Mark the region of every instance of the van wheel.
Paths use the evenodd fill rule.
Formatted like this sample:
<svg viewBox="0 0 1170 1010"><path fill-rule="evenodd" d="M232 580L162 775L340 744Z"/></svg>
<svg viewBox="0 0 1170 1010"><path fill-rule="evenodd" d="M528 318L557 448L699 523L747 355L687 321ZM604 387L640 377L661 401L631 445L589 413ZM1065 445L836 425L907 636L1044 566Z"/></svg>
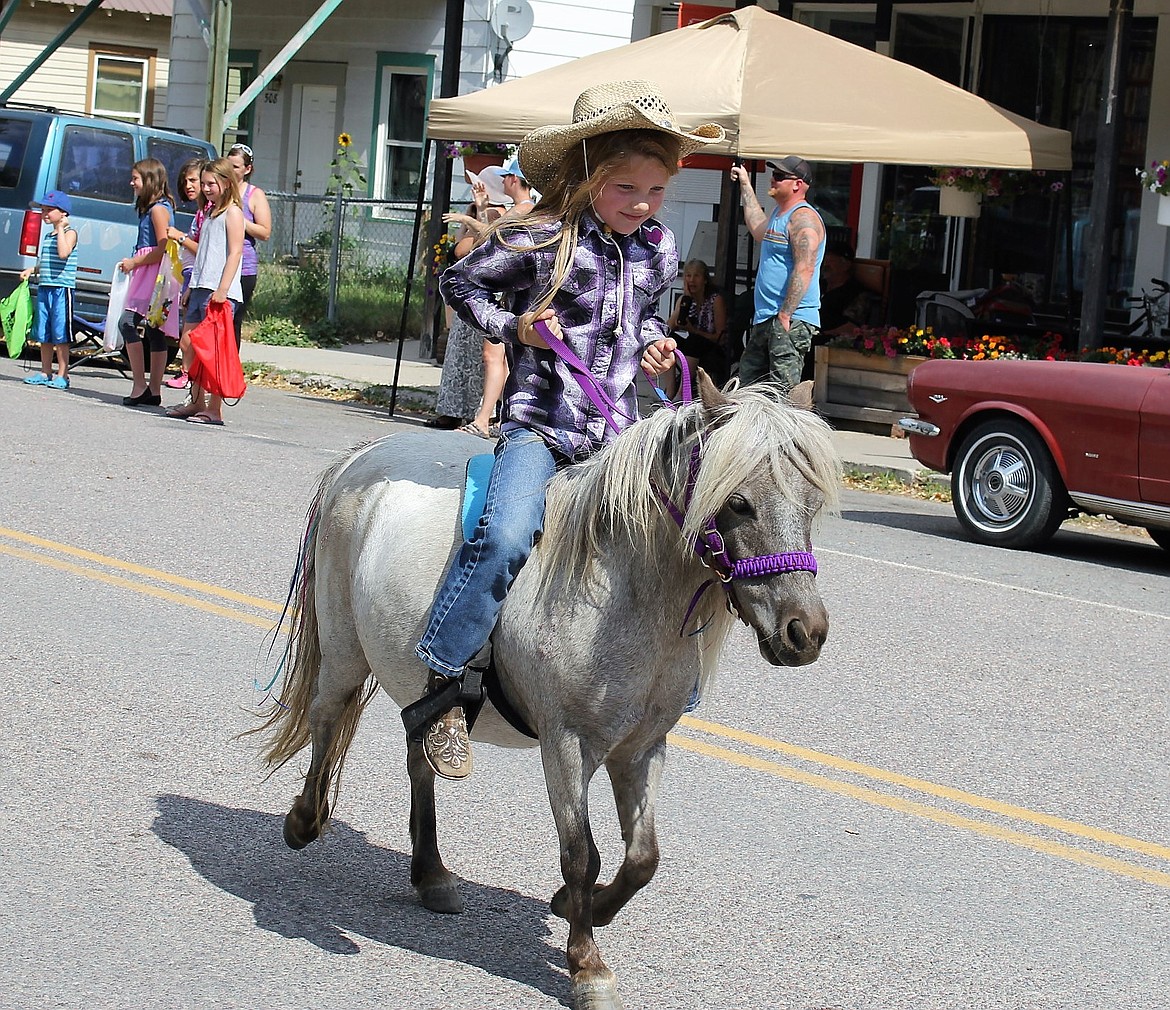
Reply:
<svg viewBox="0 0 1170 1010"><path fill-rule="evenodd" d="M1067 496L1061 477L1045 444L1031 427L1018 420L1004 418L983 422L966 437L959 449L952 472L952 504L959 522L974 540L990 545L1012 548L1033 548L1050 539L1068 515Z"/></svg>

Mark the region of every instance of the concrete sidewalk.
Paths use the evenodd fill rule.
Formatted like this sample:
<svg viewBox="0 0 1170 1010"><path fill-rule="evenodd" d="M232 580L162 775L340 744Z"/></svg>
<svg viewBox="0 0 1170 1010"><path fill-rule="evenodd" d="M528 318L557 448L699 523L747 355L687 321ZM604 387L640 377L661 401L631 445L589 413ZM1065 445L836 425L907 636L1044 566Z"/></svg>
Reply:
<svg viewBox="0 0 1170 1010"><path fill-rule="evenodd" d="M398 345L395 341L348 345L338 348L305 348L243 343L240 352L242 361L268 365L281 370L333 377L354 383L389 386L393 383ZM912 483L916 476L930 471L912 457L907 439L850 431L835 431L834 440L847 468L870 473L888 473L907 483ZM403 345L398 387L428 393L437 392L442 367L432 361L419 359L417 340L406 340Z"/></svg>

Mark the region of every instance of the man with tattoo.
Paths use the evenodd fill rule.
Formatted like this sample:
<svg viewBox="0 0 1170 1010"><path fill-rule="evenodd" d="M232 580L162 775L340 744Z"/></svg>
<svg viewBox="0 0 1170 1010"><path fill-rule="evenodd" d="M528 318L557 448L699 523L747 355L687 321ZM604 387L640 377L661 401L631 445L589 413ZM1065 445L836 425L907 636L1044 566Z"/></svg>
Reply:
<svg viewBox="0 0 1170 1010"><path fill-rule="evenodd" d="M819 328L820 316L819 272L825 249L825 229L821 217L805 198L813 176L808 162L794 155L766 165L773 171L768 195L777 203L770 217L766 216L751 186L750 175L741 165L731 168L731 178L739 183L745 221L754 239L760 243L760 261L756 279L753 322L740 363L740 382L745 385L764 380L775 380L786 392L800 381L804 359Z"/></svg>

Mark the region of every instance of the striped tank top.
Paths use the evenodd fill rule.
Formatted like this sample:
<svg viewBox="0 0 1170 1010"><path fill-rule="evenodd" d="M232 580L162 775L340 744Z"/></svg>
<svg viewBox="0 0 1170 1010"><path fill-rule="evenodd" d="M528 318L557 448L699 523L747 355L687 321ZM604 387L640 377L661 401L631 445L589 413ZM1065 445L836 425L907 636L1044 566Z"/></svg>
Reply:
<svg viewBox="0 0 1170 1010"><path fill-rule="evenodd" d="M62 259L58 253L56 235L51 229L43 238L40 252L38 268L38 285L44 287L76 288L76 246L66 258ZM75 231L71 227L65 231Z"/></svg>

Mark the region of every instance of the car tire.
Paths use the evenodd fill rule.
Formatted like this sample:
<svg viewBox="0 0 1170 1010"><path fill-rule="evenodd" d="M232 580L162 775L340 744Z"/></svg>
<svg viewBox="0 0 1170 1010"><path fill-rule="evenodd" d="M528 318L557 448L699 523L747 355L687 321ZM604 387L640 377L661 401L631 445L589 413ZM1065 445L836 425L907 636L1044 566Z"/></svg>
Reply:
<svg viewBox="0 0 1170 1010"><path fill-rule="evenodd" d="M1154 542L1165 550L1170 551L1170 529L1154 527L1147 527L1146 531Z"/></svg>
<svg viewBox="0 0 1170 1010"><path fill-rule="evenodd" d="M961 443L952 470L952 504L959 522L972 539L990 545L1011 548L1033 548L1048 541L1068 515L1067 492L1050 453L1036 432L1022 421L1006 418L984 422L973 429Z"/></svg>

